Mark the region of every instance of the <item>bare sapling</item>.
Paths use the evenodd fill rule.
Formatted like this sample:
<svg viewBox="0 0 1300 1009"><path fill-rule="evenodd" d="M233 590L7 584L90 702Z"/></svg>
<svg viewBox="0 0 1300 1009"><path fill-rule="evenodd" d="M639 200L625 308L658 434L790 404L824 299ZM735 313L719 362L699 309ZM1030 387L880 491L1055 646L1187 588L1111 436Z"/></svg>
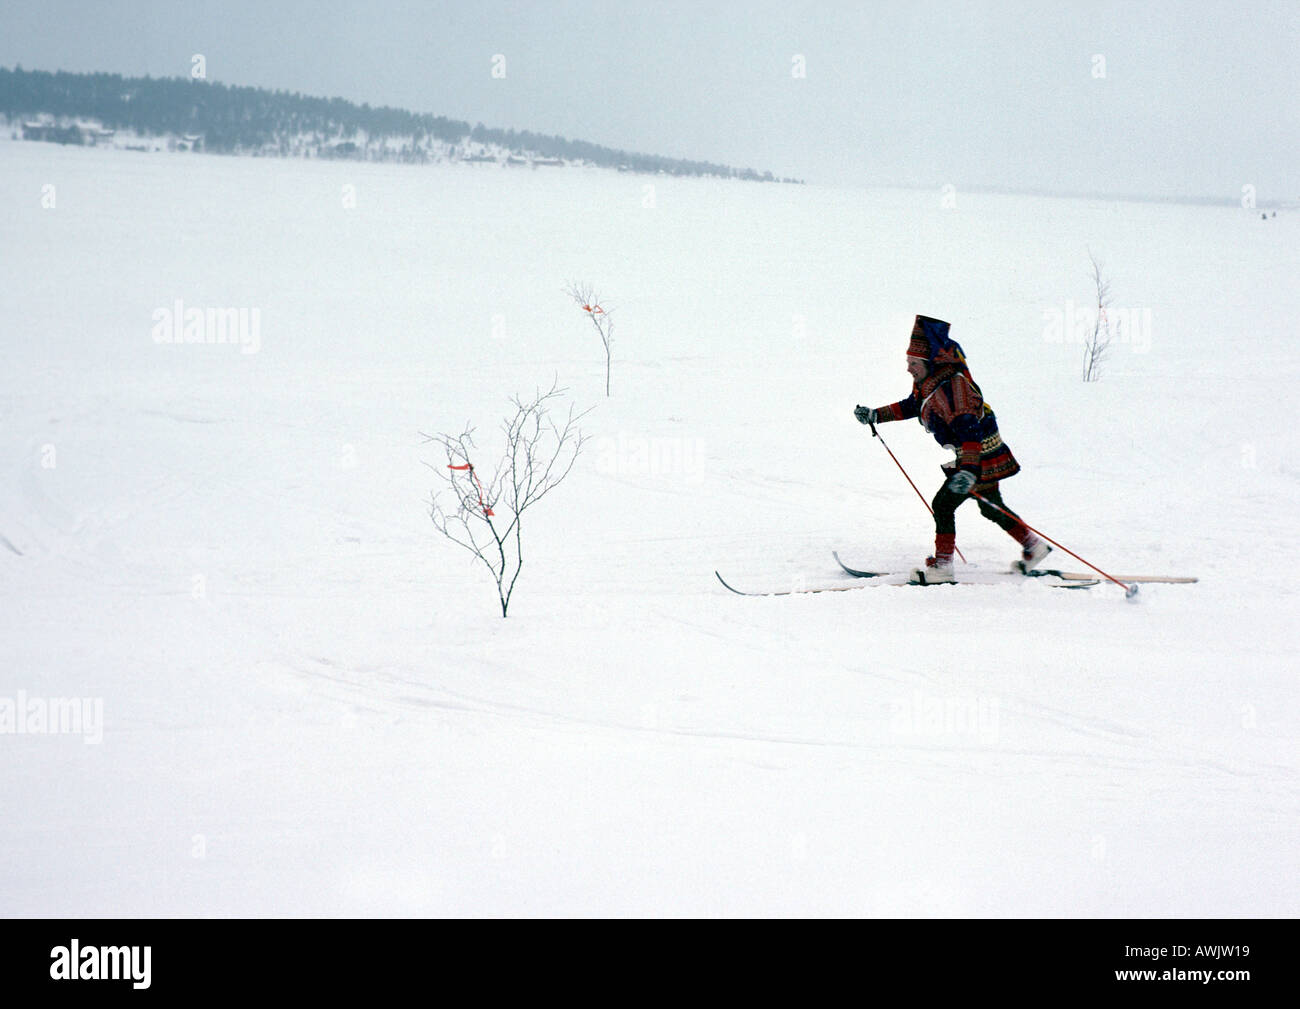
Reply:
<svg viewBox="0 0 1300 1009"><path fill-rule="evenodd" d="M1084 341L1083 380L1087 382L1099 381L1102 366L1108 357L1113 335L1111 322L1108 316L1108 310L1111 304L1110 280L1104 274L1103 265L1090 250L1091 278L1094 285L1097 313L1091 333Z"/></svg>
<svg viewBox="0 0 1300 1009"><path fill-rule="evenodd" d="M565 391L553 385L546 392L538 390L529 400L517 395L511 399L515 411L501 424L505 439L504 452L494 465L479 466L473 428L467 425L459 434L424 435L425 441L437 444L445 451L446 463L429 464L444 485L430 494L430 518L438 532L465 549L491 573L504 619L523 563L523 515L563 481L571 471L586 440L576 424L586 412L576 413L572 403L558 421L553 415Z"/></svg>
<svg viewBox="0 0 1300 1009"><path fill-rule="evenodd" d="M577 304L587 316L600 337L606 358L606 396L610 396L611 350L614 326L610 311L603 306L592 285L574 282L565 289L565 293Z"/></svg>

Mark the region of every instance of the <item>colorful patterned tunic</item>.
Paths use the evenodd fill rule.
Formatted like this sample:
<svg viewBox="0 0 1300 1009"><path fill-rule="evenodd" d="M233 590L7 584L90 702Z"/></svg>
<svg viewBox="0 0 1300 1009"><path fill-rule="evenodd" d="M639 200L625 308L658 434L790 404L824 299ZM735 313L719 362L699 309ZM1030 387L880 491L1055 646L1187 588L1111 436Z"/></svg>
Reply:
<svg viewBox="0 0 1300 1009"><path fill-rule="evenodd" d="M943 467L949 473L959 468L971 471L977 478L976 490L981 490L1019 472L1020 466L1001 437L993 410L984 400L981 392L963 363L937 364L925 379L914 385L911 395L905 399L877 410L877 423L916 418L938 443L958 454L955 463Z"/></svg>

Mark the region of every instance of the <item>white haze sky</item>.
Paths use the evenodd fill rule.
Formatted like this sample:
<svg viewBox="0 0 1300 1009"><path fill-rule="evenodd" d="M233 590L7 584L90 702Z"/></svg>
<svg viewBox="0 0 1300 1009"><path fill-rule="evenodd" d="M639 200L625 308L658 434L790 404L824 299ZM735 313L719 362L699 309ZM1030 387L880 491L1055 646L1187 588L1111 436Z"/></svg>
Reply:
<svg viewBox="0 0 1300 1009"><path fill-rule="evenodd" d="M0 1L0 66L161 76L188 75L192 53L205 55L208 79L402 107L505 128L529 129L636 151L714 161L827 183L976 187L1239 199L1243 185L1255 185L1260 201L1300 198L1297 156L1300 139L1300 0L1273 2L788 3L440 2L267 2ZM492 57L506 56L506 78L491 77ZM806 79L791 77L794 56L805 59ZM1104 57L1105 78L1094 77L1095 56Z"/></svg>

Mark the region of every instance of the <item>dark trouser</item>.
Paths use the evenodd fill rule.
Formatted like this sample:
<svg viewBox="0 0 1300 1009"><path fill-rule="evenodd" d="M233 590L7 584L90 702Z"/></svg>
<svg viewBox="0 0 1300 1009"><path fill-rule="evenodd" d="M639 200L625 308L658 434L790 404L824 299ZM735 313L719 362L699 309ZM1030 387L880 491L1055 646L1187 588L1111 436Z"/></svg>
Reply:
<svg viewBox="0 0 1300 1009"><path fill-rule="evenodd" d="M959 495L949 491L945 482L932 501L937 535L955 534L955 510L968 499L968 495ZM998 510L980 500L979 505L980 513L987 519L993 522L1013 536L1023 527L1018 518ZM1006 508L996 482L991 488L979 491L982 497L993 504Z"/></svg>

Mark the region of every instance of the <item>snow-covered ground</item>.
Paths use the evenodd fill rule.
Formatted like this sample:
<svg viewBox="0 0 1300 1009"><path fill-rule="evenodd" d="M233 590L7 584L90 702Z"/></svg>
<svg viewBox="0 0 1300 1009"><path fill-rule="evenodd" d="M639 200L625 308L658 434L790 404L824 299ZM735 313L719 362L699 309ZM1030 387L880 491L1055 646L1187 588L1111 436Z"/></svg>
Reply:
<svg viewBox="0 0 1300 1009"><path fill-rule="evenodd" d="M1293 515L1300 471L1291 440L1300 309L1297 219L1237 209L964 194L840 190L573 171L532 173L124 153L16 143L0 145L3 376L0 380L0 709L12 714L0 744L0 911L7 915L835 915L1250 916L1300 914L1295 858L1300 811ZM948 319L1025 470L1003 489L1025 518L1111 572L1200 575L1199 585L1148 585L1132 604L1112 585L1071 593L1032 583L740 598L724 591L713 570L750 589L843 583L830 550L861 566L903 567L931 549L929 515L851 410L906 395L903 354L915 312ZM526 517L526 562L508 620L500 618L490 580L431 527L426 505L440 459L419 435L477 424L486 459L511 395L558 379L582 408L590 441L571 477ZM1078 344L1053 341L1052 319L1087 305L1089 248L1106 264L1118 308L1150 312L1150 329L1116 347L1100 383L1080 382ZM184 306L257 310L261 326L245 346L157 343L155 311ZM597 336L561 290L568 280L591 280L618 314L612 399ZM968 506L958 514L959 544L974 567L1004 569L1015 545ZM927 495L937 489L942 451L913 423L881 430ZM82 732L43 732L33 713L59 697L87 703Z"/></svg>

